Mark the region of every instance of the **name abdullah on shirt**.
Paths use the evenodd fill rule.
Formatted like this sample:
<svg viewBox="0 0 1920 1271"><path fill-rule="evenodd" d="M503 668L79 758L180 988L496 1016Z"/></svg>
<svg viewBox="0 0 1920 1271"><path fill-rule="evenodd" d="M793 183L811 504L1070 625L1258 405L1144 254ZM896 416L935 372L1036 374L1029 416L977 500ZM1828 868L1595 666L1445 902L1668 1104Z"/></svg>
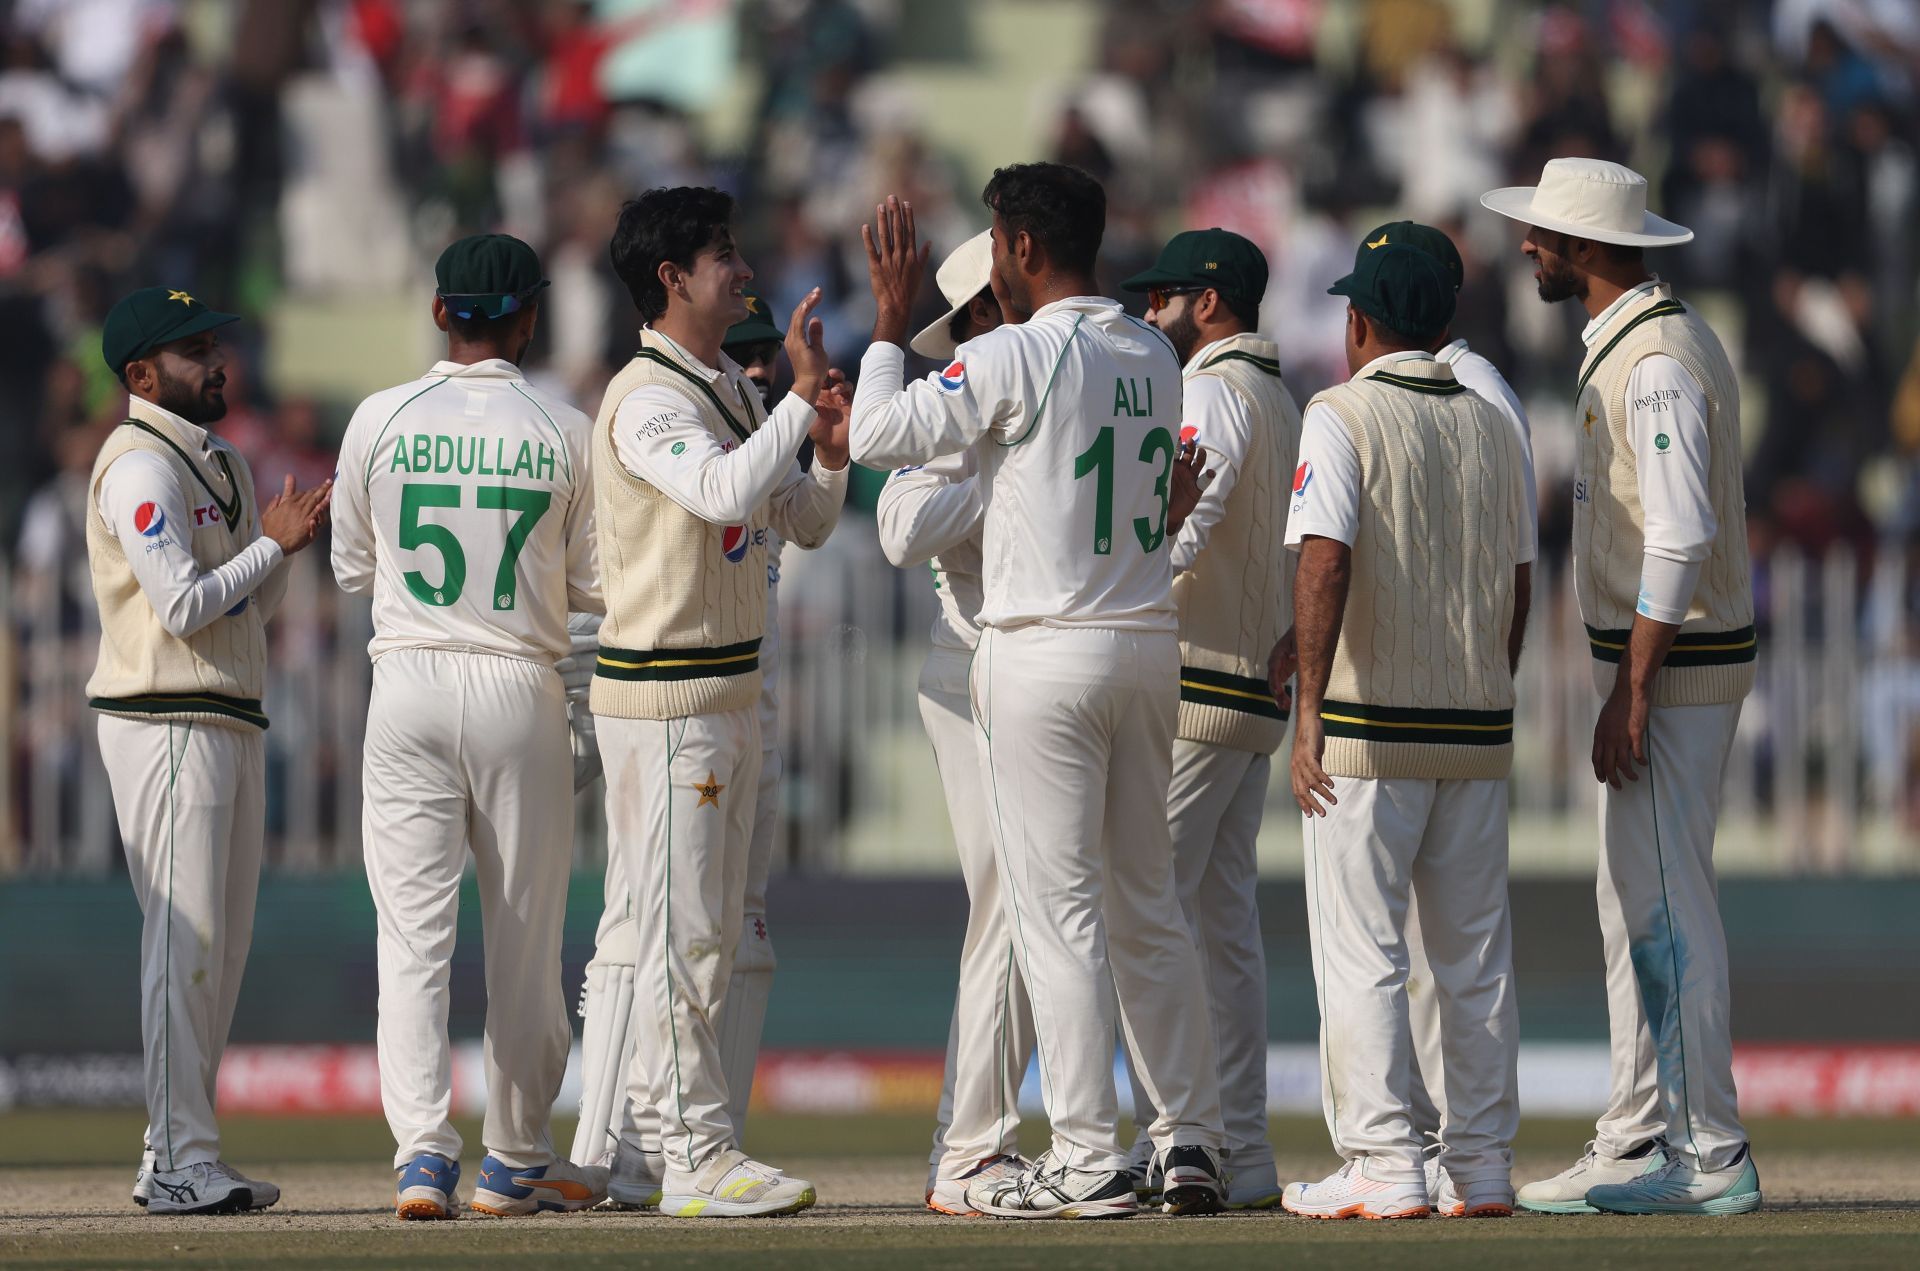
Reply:
<svg viewBox="0 0 1920 1271"><path fill-rule="evenodd" d="M452 473L481 476L555 478L558 457L552 447L522 440L511 458L507 454L507 440L503 438L455 437L439 434L401 434L395 440L389 471L441 474Z"/></svg>

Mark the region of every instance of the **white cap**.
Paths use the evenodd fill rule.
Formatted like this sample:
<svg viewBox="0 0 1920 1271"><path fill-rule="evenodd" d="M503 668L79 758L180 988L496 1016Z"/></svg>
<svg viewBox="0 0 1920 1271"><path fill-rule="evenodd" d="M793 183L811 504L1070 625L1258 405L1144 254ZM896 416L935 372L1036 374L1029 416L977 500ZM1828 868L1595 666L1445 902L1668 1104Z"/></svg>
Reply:
<svg viewBox="0 0 1920 1271"><path fill-rule="evenodd" d="M936 272L936 285L950 306L945 314L914 336L909 345L913 351L927 357L938 359L951 357L957 346L948 333L951 322L991 281L991 231L983 231L959 245L943 262Z"/></svg>
<svg viewBox="0 0 1920 1271"><path fill-rule="evenodd" d="M1587 158L1557 158L1547 161L1538 187L1503 187L1481 196L1483 206L1511 219L1585 239L1628 246L1654 247L1675 245L1693 240L1693 231L1647 211L1647 182L1640 174L1620 164Z"/></svg>

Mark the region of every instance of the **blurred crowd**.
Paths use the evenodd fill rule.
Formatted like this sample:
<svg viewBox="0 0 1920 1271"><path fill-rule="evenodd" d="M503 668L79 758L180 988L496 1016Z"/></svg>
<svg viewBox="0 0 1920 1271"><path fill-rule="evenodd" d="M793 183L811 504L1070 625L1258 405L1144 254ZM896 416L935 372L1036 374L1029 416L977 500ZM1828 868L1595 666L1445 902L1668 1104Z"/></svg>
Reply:
<svg viewBox="0 0 1920 1271"><path fill-rule="evenodd" d="M123 401L97 354L103 311L121 291L160 280L257 319L309 301L417 294L438 247L461 233L501 228L536 244L552 281L531 371L590 409L632 344L633 310L606 264L606 237L622 199L653 184L714 183L739 196L741 243L777 313L818 283L837 360L855 367L871 315L855 226L885 193L908 197L940 252L983 226L982 163L1046 157L1076 163L1106 182L1111 204L1104 264L1109 283L1145 264L1177 229L1222 224L1262 244L1274 269L1263 317L1297 398L1345 376L1339 299L1323 294L1369 225L1410 215L1453 232L1468 266L1455 330L1509 374L1535 418L1546 559L1563 560L1569 531L1570 397L1584 315L1539 304L1513 227L1477 208L1484 189L1533 181L1546 157L1572 153L1622 160L1650 176L1657 210L1697 230L1697 242L1651 262L1711 318L1744 375L1750 531L1762 580L1777 546L1894 570L1859 590L1866 652L1892 667L1882 700L1904 702L1893 737L1920 708L1920 80L1920 5L1910 0L1152 0L992 0L963 4L886 0L0 0L0 558L74 630L87 603L80 527L89 461ZM980 81L1040 106L1036 154L942 145L915 99L915 70L988 55L982 27L1067 4L1092 18L1092 49L1041 60L1058 82ZM322 477L353 401L274 391L265 321L237 327L226 426L265 483Z"/></svg>

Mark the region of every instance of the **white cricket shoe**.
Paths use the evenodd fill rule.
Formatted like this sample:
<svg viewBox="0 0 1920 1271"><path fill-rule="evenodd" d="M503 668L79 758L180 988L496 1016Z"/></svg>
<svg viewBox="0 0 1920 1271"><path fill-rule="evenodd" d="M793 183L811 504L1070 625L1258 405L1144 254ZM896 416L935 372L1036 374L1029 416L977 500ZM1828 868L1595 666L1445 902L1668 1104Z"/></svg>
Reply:
<svg viewBox="0 0 1920 1271"><path fill-rule="evenodd" d="M612 1162L604 1209L641 1209L658 1207L661 1202L665 1170L663 1154L658 1151L647 1152L623 1140L618 1143Z"/></svg>
<svg viewBox="0 0 1920 1271"><path fill-rule="evenodd" d="M1176 1145L1158 1155L1157 1169L1161 1182L1164 1213L1180 1216L1217 1214L1224 1211L1229 1188L1221 1154L1217 1149L1199 1145Z"/></svg>
<svg viewBox="0 0 1920 1271"><path fill-rule="evenodd" d="M727 1149L712 1159L693 1176L667 1171L663 1183L660 1212L673 1217L762 1217L794 1214L814 1205L817 1196L811 1182L786 1176L779 1170L752 1159L736 1149Z"/></svg>
<svg viewBox="0 0 1920 1271"><path fill-rule="evenodd" d="M1000 1217L1036 1219L1086 1219L1130 1217L1140 1211L1129 1171L1078 1171L1057 1165L1050 1150L1025 1170L1008 1178L975 1181L967 1190L966 1201L980 1213Z"/></svg>
<svg viewBox="0 0 1920 1271"><path fill-rule="evenodd" d="M1668 1155L1664 1143L1654 1140L1627 1157L1612 1157L1599 1152L1596 1142L1590 1140L1582 1157L1567 1169L1552 1177L1527 1184L1519 1189L1517 1196L1519 1206L1530 1211L1551 1214L1588 1214L1598 1212L1587 1202L1587 1194L1594 1186L1630 1182L1651 1166L1664 1162Z"/></svg>
<svg viewBox="0 0 1920 1271"><path fill-rule="evenodd" d="M1225 1206L1230 1210L1247 1210L1270 1209L1281 1205L1283 1190L1278 1180L1276 1164L1271 1160L1243 1169L1228 1159L1229 1190Z"/></svg>
<svg viewBox="0 0 1920 1271"><path fill-rule="evenodd" d="M1431 1151L1426 1156L1423 1163L1426 1187L1430 1205L1434 1215L1444 1217L1459 1216L1463 1211L1460 1197L1447 1170L1440 1164L1438 1151Z"/></svg>
<svg viewBox="0 0 1920 1271"><path fill-rule="evenodd" d="M1677 1153L1667 1153L1665 1159L1648 1164L1643 1172L1628 1182L1596 1185L1587 1192L1586 1202L1599 1212L1629 1214L1681 1214L1723 1216L1748 1213L1760 1208L1762 1197L1757 1171L1749 1147L1744 1147L1733 1163L1720 1170L1704 1171L1686 1162Z"/></svg>
<svg viewBox="0 0 1920 1271"><path fill-rule="evenodd" d="M1141 1132L1131 1150L1127 1172L1137 1202L1144 1206L1156 1206L1161 1203L1163 1181L1158 1171L1159 1161L1152 1140Z"/></svg>
<svg viewBox="0 0 1920 1271"><path fill-rule="evenodd" d="M246 1178L225 1162L199 1162L172 1171L154 1170L147 1173L150 1188L147 1213L163 1215L236 1213L265 1209L280 1200L280 1190L275 1184Z"/></svg>
<svg viewBox="0 0 1920 1271"><path fill-rule="evenodd" d="M541 1212L572 1212L591 1208L606 1199L610 1171L604 1166L582 1166L561 1159L543 1166L511 1167L490 1154L483 1158L469 1210L494 1217L519 1217Z"/></svg>
<svg viewBox="0 0 1920 1271"><path fill-rule="evenodd" d="M1320 1183L1291 1183L1284 1189L1282 1205L1287 1211L1300 1216L1324 1219L1401 1219L1424 1218L1430 1214L1431 1206L1424 1182L1389 1182L1373 1179L1366 1173L1369 1157L1352 1159Z"/></svg>
<svg viewBox="0 0 1920 1271"><path fill-rule="evenodd" d="M153 1192L151 1176L157 1167L155 1154L151 1148L143 1146L141 1160L132 1189L132 1199L137 1206L146 1207L149 1203Z"/></svg>
<svg viewBox="0 0 1920 1271"><path fill-rule="evenodd" d="M1510 1182L1500 1179L1477 1180L1468 1184L1463 1191L1457 1188L1449 1172L1441 1165L1437 1152L1428 1156L1424 1163L1425 1183L1434 1216L1483 1218L1512 1216L1515 1206L1515 1195Z"/></svg>
<svg viewBox="0 0 1920 1271"><path fill-rule="evenodd" d="M928 1209L938 1213L960 1217L978 1217L983 1215L966 1200L967 1189L974 1183L980 1181L990 1182L1015 1177L1032 1164L1017 1154L997 1154L983 1159L965 1173L953 1178L936 1178L927 1192L925 1202Z"/></svg>

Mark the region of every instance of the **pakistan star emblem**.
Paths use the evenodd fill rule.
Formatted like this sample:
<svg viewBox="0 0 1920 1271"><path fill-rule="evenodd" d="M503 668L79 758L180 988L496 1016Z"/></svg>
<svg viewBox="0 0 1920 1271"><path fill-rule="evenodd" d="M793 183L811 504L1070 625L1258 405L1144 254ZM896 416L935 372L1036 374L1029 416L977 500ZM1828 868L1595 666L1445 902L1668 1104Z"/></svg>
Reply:
<svg viewBox="0 0 1920 1271"><path fill-rule="evenodd" d="M1372 250L1376 250L1381 247L1388 245L1388 235L1384 232L1377 241L1366 242L1365 246Z"/></svg>
<svg viewBox="0 0 1920 1271"><path fill-rule="evenodd" d="M691 784L700 796L695 808L711 805L717 809L719 805L719 796L726 787L718 782L715 772L711 768L705 784L697 781Z"/></svg>
<svg viewBox="0 0 1920 1271"><path fill-rule="evenodd" d="M169 289L168 301L177 301L190 307L195 301L191 295L184 291Z"/></svg>
<svg viewBox="0 0 1920 1271"><path fill-rule="evenodd" d="M1592 426L1597 417L1590 407L1585 409L1584 422L1583 426L1586 433L1590 435L1592 430Z"/></svg>

